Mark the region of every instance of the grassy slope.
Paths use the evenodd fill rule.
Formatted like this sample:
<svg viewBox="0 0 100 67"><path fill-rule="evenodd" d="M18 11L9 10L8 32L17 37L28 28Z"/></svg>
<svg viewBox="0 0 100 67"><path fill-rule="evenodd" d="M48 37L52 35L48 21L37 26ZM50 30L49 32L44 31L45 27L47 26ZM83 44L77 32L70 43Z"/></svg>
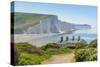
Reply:
<svg viewBox="0 0 100 67"><path fill-rule="evenodd" d="M14 17L15 21L14 19L15 22L14 23L16 28L18 28L22 29L30 27L35 25L39 23L41 19L42 20L48 18L49 16L53 16L52 15L38 14L30 13L26 13L16 12L14 13Z"/></svg>
<svg viewBox="0 0 100 67"><path fill-rule="evenodd" d="M44 46L39 48L40 47L32 46L31 44L25 43L15 43L15 49L16 47L15 56L16 58L15 59L17 60L16 65L27 65L31 64L29 65L34 64L41 64L42 62L47 60L55 55L59 55L58 56L62 54L67 54L71 53L75 55L74 59L73 60L77 62L88 61L96 61L97 59L97 41L95 40L93 41L89 44L81 47L79 45L79 48L66 48L60 49L62 48L57 47L56 43L48 43L48 44ZM90 45L92 45L93 43L93 46L89 46ZM96 46L95 48L94 46L95 44Z"/></svg>
<svg viewBox="0 0 100 67"><path fill-rule="evenodd" d="M44 53L41 49L31 45L32 44L24 43L16 43L15 45L16 51L15 56L19 57L18 58L17 60L18 60L16 63L16 65L28 65L31 64L29 65L34 64L39 64L43 61L51 57L51 55L45 54ZM18 54L18 55L17 56L17 54Z"/></svg>
<svg viewBox="0 0 100 67"><path fill-rule="evenodd" d="M40 64L44 61L50 58L54 55L57 55L69 53L73 52L69 49L65 49L51 48L50 46L51 49L48 49L44 51L44 50L41 49L43 48L38 48L34 46L30 45L32 44L24 43L16 43L15 45L16 51L15 56L19 57L17 58L19 59L15 58L19 61L16 62L16 65L27 65L31 64L29 65L34 64ZM52 45L54 45L53 43ZM49 48L49 47L48 47L48 48Z"/></svg>

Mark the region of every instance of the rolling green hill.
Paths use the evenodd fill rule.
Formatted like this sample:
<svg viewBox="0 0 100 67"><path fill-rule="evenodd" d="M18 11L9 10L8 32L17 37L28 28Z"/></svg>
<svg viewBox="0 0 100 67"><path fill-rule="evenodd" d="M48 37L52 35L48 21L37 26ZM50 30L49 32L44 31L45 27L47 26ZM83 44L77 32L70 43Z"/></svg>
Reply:
<svg viewBox="0 0 100 67"><path fill-rule="evenodd" d="M68 33L74 30L87 29L91 28L90 27L90 25L82 24L74 24L67 22L63 22L63 21L58 19L58 16L54 15L43 14L29 13L19 12L15 12L10 14L13 15L11 17L12 21L13 19L15 20L11 22L13 23L11 24L14 24L14 28L13 25L11 29L15 31L13 32L16 34L38 34L42 32L43 33L49 33L47 32L56 33L60 33L58 32L62 31L66 33ZM42 23L40 25L40 21L41 19ZM41 27L43 28L40 28Z"/></svg>
<svg viewBox="0 0 100 67"><path fill-rule="evenodd" d="M47 18L49 18L47 17L52 15L39 14L29 13L15 12L14 15L14 28L19 29L25 29L29 27L33 26L39 23L41 19L42 20Z"/></svg>

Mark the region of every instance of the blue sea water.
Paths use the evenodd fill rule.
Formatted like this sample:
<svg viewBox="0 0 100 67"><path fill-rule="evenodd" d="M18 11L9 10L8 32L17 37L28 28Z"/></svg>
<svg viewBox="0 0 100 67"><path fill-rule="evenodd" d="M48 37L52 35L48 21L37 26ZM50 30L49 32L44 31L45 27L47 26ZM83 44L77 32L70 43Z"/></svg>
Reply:
<svg viewBox="0 0 100 67"><path fill-rule="evenodd" d="M73 35L77 40L78 36L80 36L81 39L83 39L89 43L90 42L95 39L97 39L97 35L92 33L91 34L83 33L76 33L72 34L67 34L63 35L64 39L67 35L69 38L72 38Z"/></svg>
<svg viewBox="0 0 100 67"><path fill-rule="evenodd" d="M79 30L77 31L76 31L71 34L61 34L50 36L49 36L42 38L43 40L48 41L54 41L52 42L56 41L55 42L60 40L60 37L63 37L64 41L66 38L66 36L68 36L70 40L74 35L75 39L79 38L78 37L79 35L81 39L83 39L88 43L92 41L93 40L97 39L97 33L91 33L91 30ZM87 31L88 31L88 32L87 33Z"/></svg>

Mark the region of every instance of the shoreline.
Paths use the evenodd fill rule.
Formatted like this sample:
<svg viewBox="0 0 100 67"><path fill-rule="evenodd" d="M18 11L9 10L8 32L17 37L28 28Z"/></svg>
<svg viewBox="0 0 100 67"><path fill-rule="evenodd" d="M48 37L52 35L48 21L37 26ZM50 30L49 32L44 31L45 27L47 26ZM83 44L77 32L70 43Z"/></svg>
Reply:
<svg viewBox="0 0 100 67"><path fill-rule="evenodd" d="M57 34L54 33L52 34L15 34L14 37L14 42L16 43L23 42L27 42L33 45L38 46L39 46L39 47L44 45L48 43L52 43L53 42L54 43L59 41L61 36L63 36L65 40L65 36L67 36L67 34L65 33L59 34L55 33ZM88 37L92 35L87 36L85 33L86 36L81 38L85 38L85 37L89 39L93 40L94 37L95 40L96 38L96 36L95 36L92 38L88 38ZM69 37L72 38L69 36L77 36L79 35L71 34L72 35L68 34ZM83 36L82 33L81 36ZM84 40L88 41L85 39L84 39ZM12 34L12 36L13 36L13 35ZM12 39L12 41L13 41L13 40Z"/></svg>

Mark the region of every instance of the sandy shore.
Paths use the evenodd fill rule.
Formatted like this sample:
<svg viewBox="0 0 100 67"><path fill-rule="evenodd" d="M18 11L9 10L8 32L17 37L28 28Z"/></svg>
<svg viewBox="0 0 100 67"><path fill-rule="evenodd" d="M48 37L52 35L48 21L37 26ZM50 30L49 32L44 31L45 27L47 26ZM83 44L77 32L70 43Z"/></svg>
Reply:
<svg viewBox="0 0 100 67"><path fill-rule="evenodd" d="M56 42L52 39L50 39L48 38L54 35L58 35L54 33L55 34L15 34L14 37L14 41L15 43L22 42L27 42L31 44L39 47L46 44L52 42Z"/></svg>

